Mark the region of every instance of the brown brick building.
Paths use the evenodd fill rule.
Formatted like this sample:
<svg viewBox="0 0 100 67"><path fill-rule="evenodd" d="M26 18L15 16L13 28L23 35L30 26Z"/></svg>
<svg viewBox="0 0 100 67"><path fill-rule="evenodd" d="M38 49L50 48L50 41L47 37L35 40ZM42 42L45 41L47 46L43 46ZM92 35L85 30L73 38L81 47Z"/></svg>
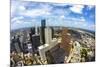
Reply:
<svg viewBox="0 0 100 67"><path fill-rule="evenodd" d="M71 48L72 45L70 44L71 40L71 37L69 33L68 34L68 29L64 28L61 33L61 38L62 38L60 47L64 49L68 55L69 55Z"/></svg>

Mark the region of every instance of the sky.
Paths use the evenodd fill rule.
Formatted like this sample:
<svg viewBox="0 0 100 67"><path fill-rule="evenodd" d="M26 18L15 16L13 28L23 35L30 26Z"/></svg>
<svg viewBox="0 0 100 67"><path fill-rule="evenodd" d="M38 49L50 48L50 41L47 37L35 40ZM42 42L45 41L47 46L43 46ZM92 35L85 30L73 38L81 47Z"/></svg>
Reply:
<svg viewBox="0 0 100 67"><path fill-rule="evenodd" d="M72 27L85 29L95 31L95 6L93 5L84 5L74 4L60 3L56 3L40 2L24 1L15 0L11 0L11 30L13 30L26 27L41 26L41 21L42 19L46 19L46 26L57 26Z"/></svg>

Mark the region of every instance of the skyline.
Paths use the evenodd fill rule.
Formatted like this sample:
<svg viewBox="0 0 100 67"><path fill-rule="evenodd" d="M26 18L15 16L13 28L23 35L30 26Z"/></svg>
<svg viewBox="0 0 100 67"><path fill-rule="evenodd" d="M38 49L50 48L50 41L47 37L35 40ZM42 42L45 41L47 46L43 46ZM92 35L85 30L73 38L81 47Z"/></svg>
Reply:
<svg viewBox="0 0 100 67"><path fill-rule="evenodd" d="M95 31L95 6L93 5L76 5L64 3L55 3L41 2L37 2L25 1L21 1L11 0L11 30L27 27L38 26L40 26L41 22L41 19L46 19L46 22L47 26L57 26L72 27L85 29Z"/></svg>

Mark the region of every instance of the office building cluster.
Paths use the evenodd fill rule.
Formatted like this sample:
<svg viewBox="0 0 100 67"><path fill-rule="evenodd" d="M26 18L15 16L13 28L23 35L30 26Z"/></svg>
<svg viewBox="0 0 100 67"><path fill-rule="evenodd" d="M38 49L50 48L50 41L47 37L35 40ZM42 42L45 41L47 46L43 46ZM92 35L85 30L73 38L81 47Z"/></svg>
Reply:
<svg viewBox="0 0 100 67"><path fill-rule="evenodd" d="M11 46L10 44L11 50L11 58L10 56L11 60L11 64L12 66L23 65L28 65L41 64L45 64L45 63L47 64L46 52L47 52L52 48L57 45L57 39L55 38L53 38L54 33L53 28L49 27L46 27L46 20L44 19L42 20L41 21L41 27L35 27L31 28L27 31L20 30L22 31L19 32L18 30L18 32L13 34L13 36L11 36ZM26 63L25 60L26 58L29 62ZM36 58L33 60L31 59Z"/></svg>
<svg viewBox="0 0 100 67"><path fill-rule="evenodd" d="M11 67L20 66L38 65L49 64L54 64L67 63L82 62L91 61L95 59L95 47L94 49L95 45L95 39L92 37L86 34L83 34L75 30L72 31L75 31L76 32L72 32L71 28L70 31L68 28L64 27L51 27L46 25L46 21L47 20L43 19L41 21L41 26L39 27L35 26L37 27L33 27L26 29L24 29L24 28L19 31L20 30L16 30L12 32L11 33L11 37L10 41L11 39L10 46L10 62Z"/></svg>

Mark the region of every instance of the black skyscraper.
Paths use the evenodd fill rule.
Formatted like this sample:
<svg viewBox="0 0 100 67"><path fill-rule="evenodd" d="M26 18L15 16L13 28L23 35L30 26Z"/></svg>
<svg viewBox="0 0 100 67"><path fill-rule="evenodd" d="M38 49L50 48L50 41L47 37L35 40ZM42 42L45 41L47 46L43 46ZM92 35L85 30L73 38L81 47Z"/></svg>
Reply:
<svg viewBox="0 0 100 67"><path fill-rule="evenodd" d="M52 38L54 38L54 31L53 27L51 27L52 33Z"/></svg>
<svg viewBox="0 0 100 67"><path fill-rule="evenodd" d="M30 28L32 29L30 30L32 35L35 34L35 27L32 27L34 28Z"/></svg>
<svg viewBox="0 0 100 67"><path fill-rule="evenodd" d="M32 27L29 34L30 36L30 41L32 45L32 49L34 53L35 49L36 51L39 45L40 47L40 35L36 35L35 32L35 26L33 29Z"/></svg>
<svg viewBox="0 0 100 67"><path fill-rule="evenodd" d="M42 21L41 19L41 34L40 32L42 44L45 44L45 33L46 21L44 18Z"/></svg>
<svg viewBox="0 0 100 67"><path fill-rule="evenodd" d="M30 31L29 36L30 34L30 41L32 44L33 45L32 39L32 35L36 34L35 33L35 28L31 28Z"/></svg>
<svg viewBox="0 0 100 67"><path fill-rule="evenodd" d="M32 48L33 46L36 51L40 45L40 35L33 35L32 38Z"/></svg>

